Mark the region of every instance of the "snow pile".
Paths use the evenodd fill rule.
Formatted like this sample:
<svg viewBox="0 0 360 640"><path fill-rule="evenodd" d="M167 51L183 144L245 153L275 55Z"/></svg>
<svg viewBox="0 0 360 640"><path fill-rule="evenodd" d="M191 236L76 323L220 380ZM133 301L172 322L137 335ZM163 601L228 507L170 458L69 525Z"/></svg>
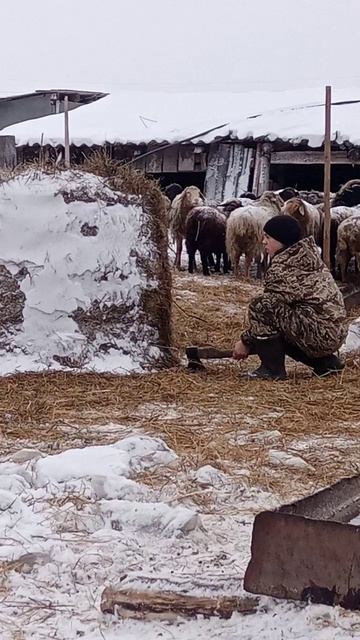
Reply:
<svg viewBox="0 0 360 640"><path fill-rule="evenodd" d="M0 223L1 235L0 266L0 373L68 368L86 370L119 372L140 371L160 358L160 350L156 348L159 338L156 322L144 308L144 298L162 295L155 268L161 252L149 232L149 214L143 210L140 199L115 192L107 187L103 179L89 173L68 171L54 175L31 172L4 183L0 186Z"/></svg>
<svg viewBox="0 0 360 640"><path fill-rule="evenodd" d="M105 529L134 531L145 529L155 530L157 534L172 535L191 531L199 525L199 519L195 511L181 506L171 507L164 503L149 500L152 496L150 490L129 477L135 473L168 464L178 458L161 439L142 436L130 436L111 445L92 446L81 449L71 449L56 455L44 456L35 450L32 458L23 464L12 462L0 462L0 509L3 514L0 524L0 538L5 538L7 529L12 529L11 560L20 549L14 542L18 532L28 541L27 552L38 550L37 538L49 539L61 531L68 531L70 520L75 529L94 533ZM0 558L9 557L9 546L0 548ZM69 509L69 505L77 499L82 502L81 507ZM58 500L61 508L54 510L51 505Z"/></svg>
<svg viewBox="0 0 360 640"><path fill-rule="evenodd" d="M349 353L360 352L360 318L358 318L353 322L352 322L350 326L345 344L341 347L341 352L345 353Z"/></svg>
<svg viewBox="0 0 360 640"><path fill-rule="evenodd" d="M278 466L283 466L296 469L303 470L313 470L313 467L302 458L286 452L277 450L269 450L269 461L271 465Z"/></svg>

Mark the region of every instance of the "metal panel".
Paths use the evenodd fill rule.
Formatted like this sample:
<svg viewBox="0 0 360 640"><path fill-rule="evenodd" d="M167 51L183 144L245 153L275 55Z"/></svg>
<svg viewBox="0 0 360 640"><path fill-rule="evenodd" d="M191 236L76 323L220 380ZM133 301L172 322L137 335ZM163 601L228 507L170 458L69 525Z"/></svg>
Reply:
<svg viewBox="0 0 360 640"><path fill-rule="evenodd" d="M263 512L256 517L253 530L251 553L251 560L245 574L244 587L249 592L270 595L274 597L301 600L311 600L315 602L331 605L339 604L346 608L360 609L360 527L329 521L324 521L274 512Z"/></svg>
<svg viewBox="0 0 360 640"><path fill-rule="evenodd" d="M10 126L17 123L50 115L64 111L64 96L68 94L69 100L69 111L77 108L83 104L87 104L106 96L108 94L76 91L78 92L70 91L64 93L64 91L54 90L55 91L38 92L16 96L12 96L0 99L0 129Z"/></svg>

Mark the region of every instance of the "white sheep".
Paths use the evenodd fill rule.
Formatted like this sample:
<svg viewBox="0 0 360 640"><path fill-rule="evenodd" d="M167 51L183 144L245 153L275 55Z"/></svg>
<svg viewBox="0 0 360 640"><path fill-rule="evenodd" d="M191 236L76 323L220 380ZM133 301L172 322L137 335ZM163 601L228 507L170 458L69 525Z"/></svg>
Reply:
<svg viewBox="0 0 360 640"><path fill-rule="evenodd" d="M353 216L346 219L339 224L337 231L336 263L339 269L340 269L341 279L344 282L346 278L347 270L350 261L352 257L355 257L355 263L358 270L360 270L360 212L356 211Z"/></svg>
<svg viewBox="0 0 360 640"><path fill-rule="evenodd" d="M245 254L245 277L249 277L249 272L252 261L255 259L258 265L258 275L260 275L260 267L263 256L263 229L266 222L275 215L279 214L284 203L282 199L277 194L268 191L264 193L260 199L246 206L234 210L228 218L226 234L226 243L227 251L233 267L235 276L239 276L239 261L242 255Z"/></svg>
<svg viewBox="0 0 360 640"><path fill-rule="evenodd" d="M297 220L301 228L304 237L313 236L318 244L321 243L322 219L321 213L318 207L307 202L298 197L293 197L285 203L282 209L282 213L290 216Z"/></svg>
<svg viewBox="0 0 360 640"><path fill-rule="evenodd" d="M175 265L179 270L181 266L181 257L183 241L186 230L186 222L188 214L194 207L204 205L204 197L198 187L194 186L188 186L180 194L175 197L171 205L170 214L170 229L173 239L176 243L176 252Z"/></svg>

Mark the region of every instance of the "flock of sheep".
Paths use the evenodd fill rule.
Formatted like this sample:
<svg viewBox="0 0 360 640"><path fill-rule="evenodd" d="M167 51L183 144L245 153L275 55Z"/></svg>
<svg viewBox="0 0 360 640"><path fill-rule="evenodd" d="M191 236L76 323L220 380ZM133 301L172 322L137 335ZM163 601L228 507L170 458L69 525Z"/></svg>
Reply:
<svg viewBox="0 0 360 640"><path fill-rule="evenodd" d="M266 191L258 199L251 193L219 203L206 202L199 188L190 185L176 195L170 192L165 196L168 210L170 232L176 245L176 253L175 266L180 269L183 240L185 241L189 262L189 273L193 272L195 265L195 253L199 251L204 275L210 275L210 268L220 271L222 261L223 273L227 272L231 266L236 277L240 275L240 258L245 255L245 277L249 277L251 264L256 261L258 278L262 275L266 262L263 250L263 229L265 224L272 216L282 214L296 218L300 224L304 237L311 235L322 249L324 217L322 195L317 192L298 192L290 188L277 192ZM332 196L330 240L331 266L335 276L338 272L342 280L345 280L350 260L355 257L355 268L360 269L360 180L352 180L345 184L337 193Z"/></svg>

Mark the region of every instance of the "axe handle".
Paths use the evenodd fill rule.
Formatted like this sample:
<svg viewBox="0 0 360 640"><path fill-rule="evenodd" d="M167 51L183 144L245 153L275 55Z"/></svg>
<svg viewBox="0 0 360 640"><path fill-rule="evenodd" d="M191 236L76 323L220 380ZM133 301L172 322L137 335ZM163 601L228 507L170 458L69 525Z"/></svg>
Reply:
<svg viewBox="0 0 360 640"><path fill-rule="evenodd" d="M210 347L198 347L197 349L198 357L201 359L215 359L232 358L233 354L233 350L227 350L221 349L214 347L208 346Z"/></svg>

